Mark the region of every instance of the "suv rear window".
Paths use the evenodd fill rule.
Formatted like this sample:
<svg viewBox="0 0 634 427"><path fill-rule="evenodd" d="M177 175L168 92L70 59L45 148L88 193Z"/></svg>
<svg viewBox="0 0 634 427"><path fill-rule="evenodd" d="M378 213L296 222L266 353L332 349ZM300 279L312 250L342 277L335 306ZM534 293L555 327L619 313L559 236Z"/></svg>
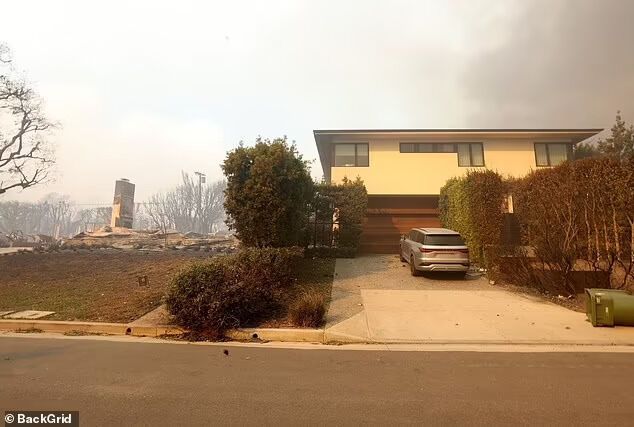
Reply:
<svg viewBox="0 0 634 427"><path fill-rule="evenodd" d="M443 234L433 235L427 234L425 236L424 243L425 245L448 246L463 246L465 243L461 236L457 234Z"/></svg>

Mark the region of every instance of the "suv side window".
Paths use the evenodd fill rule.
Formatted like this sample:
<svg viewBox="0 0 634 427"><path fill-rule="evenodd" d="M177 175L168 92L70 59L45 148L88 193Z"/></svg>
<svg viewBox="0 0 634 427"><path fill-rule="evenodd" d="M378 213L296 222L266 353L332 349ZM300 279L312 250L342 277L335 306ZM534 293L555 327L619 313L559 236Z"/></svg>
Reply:
<svg viewBox="0 0 634 427"><path fill-rule="evenodd" d="M420 232L417 232L416 241L417 242L423 244L424 242L424 237L425 237L424 233Z"/></svg>
<svg viewBox="0 0 634 427"><path fill-rule="evenodd" d="M408 236L409 240L416 241L416 237L417 232L415 230L411 230Z"/></svg>

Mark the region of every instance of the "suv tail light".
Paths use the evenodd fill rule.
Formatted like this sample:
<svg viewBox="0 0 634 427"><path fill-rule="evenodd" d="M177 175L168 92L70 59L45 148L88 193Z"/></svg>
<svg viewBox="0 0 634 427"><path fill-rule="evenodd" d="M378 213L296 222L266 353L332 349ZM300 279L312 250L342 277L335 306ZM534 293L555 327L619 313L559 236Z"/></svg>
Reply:
<svg viewBox="0 0 634 427"><path fill-rule="evenodd" d="M422 247L418 250L422 253L431 253L439 251L443 252L443 250L441 249L436 249L422 248ZM462 253L469 254L469 249L446 249L445 252L449 251L450 252L457 252Z"/></svg>

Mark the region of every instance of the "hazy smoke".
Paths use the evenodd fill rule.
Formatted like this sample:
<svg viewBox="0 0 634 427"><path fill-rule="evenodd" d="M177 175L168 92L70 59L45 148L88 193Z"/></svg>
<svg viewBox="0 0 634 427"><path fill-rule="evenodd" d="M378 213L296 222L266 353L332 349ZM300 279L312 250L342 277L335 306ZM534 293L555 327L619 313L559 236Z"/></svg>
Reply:
<svg viewBox="0 0 634 427"><path fill-rule="evenodd" d="M464 81L467 98L474 111L468 120L473 127L604 127L612 124L617 108L622 111L627 121L634 120L634 26L631 21L634 16L634 2L625 0L617 1L569 0L564 2L542 1L525 2L524 10L518 11L510 25L508 34L501 36L497 47L478 53L464 70Z"/></svg>

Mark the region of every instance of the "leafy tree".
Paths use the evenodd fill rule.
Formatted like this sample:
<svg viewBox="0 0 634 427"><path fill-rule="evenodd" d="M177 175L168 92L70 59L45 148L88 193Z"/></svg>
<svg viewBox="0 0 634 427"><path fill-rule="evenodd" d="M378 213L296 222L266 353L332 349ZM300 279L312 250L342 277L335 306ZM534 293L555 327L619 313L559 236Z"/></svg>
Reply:
<svg viewBox="0 0 634 427"><path fill-rule="evenodd" d="M634 156L634 126L631 125L628 127L621 117L620 111L618 111L616 117L616 122L611 129L611 137L598 141L598 150L603 154L623 160Z"/></svg>
<svg viewBox="0 0 634 427"><path fill-rule="evenodd" d="M43 113L40 98L21 78L17 77L12 67L9 52L5 45L0 44L0 195L11 189L18 188L25 189L44 181L53 162L53 157L50 144L45 137L54 126Z"/></svg>
<svg viewBox="0 0 634 427"><path fill-rule="evenodd" d="M228 218L226 222L243 244L258 247L280 247L298 245L303 239L309 215L309 205L312 199L314 190L307 163L298 152L294 143L289 144L286 137L271 140L258 137L253 147L246 147L242 144L228 153L223 163L222 168L227 180L224 205Z"/></svg>
<svg viewBox="0 0 634 427"><path fill-rule="evenodd" d="M601 155L601 153L597 147L590 143L586 143L582 142L575 145L574 150L574 159L577 160L586 158L590 158L597 157Z"/></svg>

